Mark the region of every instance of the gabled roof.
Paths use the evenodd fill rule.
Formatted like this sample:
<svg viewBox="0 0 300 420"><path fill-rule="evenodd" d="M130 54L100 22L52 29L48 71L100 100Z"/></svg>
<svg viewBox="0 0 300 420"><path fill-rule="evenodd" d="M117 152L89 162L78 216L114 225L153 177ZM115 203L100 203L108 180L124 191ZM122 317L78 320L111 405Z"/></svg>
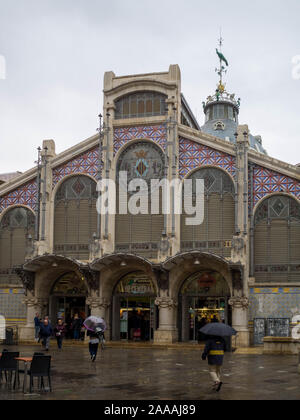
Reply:
<svg viewBox="0 0 300 420"><path fill-rule="evenodd" d="M0 184L2 184L11 180L17 177L23 173L20 172L16 172L12 173L0 174Z"/></svg>

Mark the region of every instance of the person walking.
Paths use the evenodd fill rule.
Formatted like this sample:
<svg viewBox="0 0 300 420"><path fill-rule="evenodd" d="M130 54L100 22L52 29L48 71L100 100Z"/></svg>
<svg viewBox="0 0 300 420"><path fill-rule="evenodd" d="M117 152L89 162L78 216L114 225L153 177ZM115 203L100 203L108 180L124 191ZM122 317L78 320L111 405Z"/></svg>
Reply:
<svg viewBox="0 0 300 420"><path fill-rule="evenodd" d="M63 323L62 319L58 319L58 321L56 326L54 329L54 333L57 341L57 345L59 350L62 350L62 346L63 340L65 336L66 331L65 326Z"/></svg>
<svg viewBox="0 0 300 420"><path fill-rule="evenodd" d="M36 315L34 319L35 333L35 341L38 341L39 340L39 336L41 321L38 313L36 313Z"/></svg>
<svg viewBox="0 0 300 420"><path fill-rule="evenodd" d="M82 324L82 320L79 316L78 314L75 314L72 325L73 333L73 338L74 340L78 340L80 339L80 335Z"/></svg>
<svg viewBox="0 0 300 420"><path fill-rule="evenodd" d="M98 334L95 332L88 330L86 335L90 337L89 344L89 349L90 355L92 362L95 362L97 354L100 341L99 338L99 334Z"/></svg>
<svg viewBox="0 0 300 420"><path fill-rule="evenodd" d="M45 318L40 328L40 332L39 334L42 341L42 344L44 348L44 350L48 351L49 349L50 339L53 333L53 331L51 326L49 323L48 319Z"/></svg>
<svg viewBox="0 0 300 420"><path fill-rule="evenodd" d="M213 390L219 392L222 386L221 375L221 368L223 364L224 354L226 350L226 343L222 337L212 336L207 337L206 345L204 351L202 355L202 361L208 359L208 362L210 375L213 381Z"/></svg>

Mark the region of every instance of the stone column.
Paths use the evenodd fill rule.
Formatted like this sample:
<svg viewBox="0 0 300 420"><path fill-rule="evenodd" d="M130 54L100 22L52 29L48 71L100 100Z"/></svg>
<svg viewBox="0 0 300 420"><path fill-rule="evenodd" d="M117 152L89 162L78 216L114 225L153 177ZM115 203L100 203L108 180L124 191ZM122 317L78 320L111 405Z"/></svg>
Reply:
<svg viewBox="0 0 300 420"><path fill-rule="evenodd" d="M28 293L23 302L26 306L26 313L27 311L26 320L26 325L20 329L20 341L33 341L35 332L34 323L35 314L38 312L41 316L43 311L43 307L49 302L45 299L38 299L30 293Z"/></svg>
<svg viewBox="0 0 300 420"><path fill-rule="evenodd" d="M87 305L90 307L91 311L91 315L94 316L100 317L104 319L105 319L106 322L108 318L107 315L107 310L110 306L110 302L105 298L95 297L88 297L86 301Z"/></svg>
<svg viewBox="0 0 300 420"><path fill-rule="evenodd" d="M247 297L232 297L228 302L231 307L232 305L232 326L238 333L237 337L233 339L233 343L240 347L249 347L249 341L248 318L248 313L249 301Z"/></svg>
<svg viewBox="0 0 300 420"><path fill-rule="evenodd" d="M162 344L173 343L178 341L178 331L175 325L175 312L178 306L178 302L169 297L164 296L156 298L155 303L159 309L159 327L157 331L155 331L154 338L154 342L157 344Z"/></svg>
<svg viewBox="0 0 300 420"><path fill-rule="evenodd" d="M89 306L91 310L91 315L103 318L105 320L107 328L105 337L107 340L110 336L110 332L109 317L107 312L111 304L106 298L93 296L95 297L88 297L86 301L87 305L89 305Z"/></svg>

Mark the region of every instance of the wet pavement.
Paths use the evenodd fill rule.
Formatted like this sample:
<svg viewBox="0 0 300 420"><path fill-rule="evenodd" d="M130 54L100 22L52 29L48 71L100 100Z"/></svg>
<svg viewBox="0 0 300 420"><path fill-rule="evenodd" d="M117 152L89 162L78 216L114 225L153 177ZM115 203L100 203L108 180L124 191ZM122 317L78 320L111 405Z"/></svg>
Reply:
<svg viewBox="0 0 300 420"><path fill-rule="evenodd" d="M24 395L20 389L16 391L10 390L4 382L0 386L0 400L20 400L24 399L49 400L86 400L90 399L105 400L279 400L300 400L300 376L297 372L298 356L268 356L260 354L226 354L223 370L223 388L219 394L211 391L211 387L207 362L201 361L201 352L200 348L190 349L123 348L109 347L99 353L95 364L90 361L87 346L66 346L60 353L55 347L54 342L49 353L52 357L52 382L53 392L39 393L35 390L33 395ZM9 347L9 350L19 350L21 356L32 356L34 351L40 351L39 347L33 346L21 346L17 347ZM22 385L24 375L20 375ZM0 352L5 348L0 345Z"/></svg>

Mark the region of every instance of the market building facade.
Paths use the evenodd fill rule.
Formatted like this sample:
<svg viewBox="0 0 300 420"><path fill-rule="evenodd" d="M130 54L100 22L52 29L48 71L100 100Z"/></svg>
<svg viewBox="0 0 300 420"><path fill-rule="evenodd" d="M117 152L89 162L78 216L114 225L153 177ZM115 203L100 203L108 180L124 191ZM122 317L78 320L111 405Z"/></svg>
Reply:
<svg viewBox="0 0 300 420"><path fill-rule="evenodd" d="M293 316L300 313L300 168L269 157L263 147L261 138L252 136L247 126L241 126L238 121L240 101L226 91L221 79L216 92L203 103L206 124L200 127L182 94L180 68L172 64L168 72L118 77L111 71L104 75L104 107L98 134L57 155L54 140L44 140L36 167L0 185L0 314L5 316L7 323L19 323L22 339L31 339L34 335L33 320L36 312L50 316L53 322L59 317L70 317L76 312L86 315L91 314L105 317L111 340L134 339L132 315L137 314L143 318L141 339L162 343L197 340L201 320L213 317L230 324L238 331L237 346L257 345L270 328L282 328L289 335ZM120 171L127 172L127 182L137 178L149 183L151 179L204 180L204 222L200 225L187 225L185 211L181 215L174 211L181 197L171 192L170 213L164 214L159 203L157 213L125 214L119 210L132 196L128 191L120 197L119 187L116 194L117 213L99 215L96 208L98 198L97 183L100 179L111 179L121 188ZM192 190L192 199L196 201L196 191ZM162 198L161 188L157 197Z"/></svg>

